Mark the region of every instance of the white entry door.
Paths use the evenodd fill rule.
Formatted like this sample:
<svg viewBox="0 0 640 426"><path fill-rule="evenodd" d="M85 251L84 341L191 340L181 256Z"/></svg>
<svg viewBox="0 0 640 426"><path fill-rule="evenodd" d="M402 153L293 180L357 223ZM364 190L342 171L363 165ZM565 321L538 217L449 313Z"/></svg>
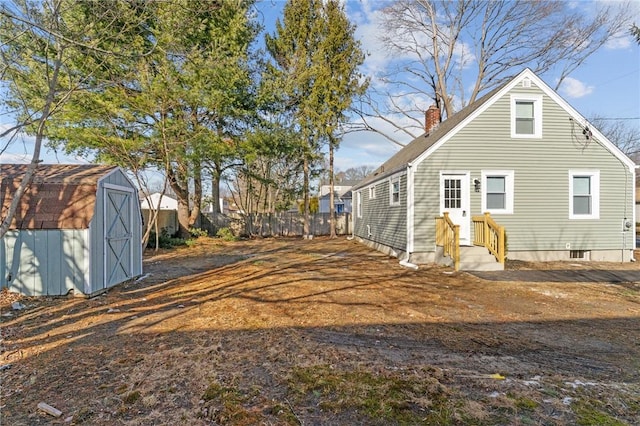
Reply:
<svg viewBox="0 0 640 426"><path fill-rule="evenodd" d="M469 199L470 195L469 188L469 173L456 173L441 173L440 178L440 207L441 213L448 212L449 216L453 223L460 226L460 245L470 245L470 228L471 220L469 206L470 202Z"/></svg>

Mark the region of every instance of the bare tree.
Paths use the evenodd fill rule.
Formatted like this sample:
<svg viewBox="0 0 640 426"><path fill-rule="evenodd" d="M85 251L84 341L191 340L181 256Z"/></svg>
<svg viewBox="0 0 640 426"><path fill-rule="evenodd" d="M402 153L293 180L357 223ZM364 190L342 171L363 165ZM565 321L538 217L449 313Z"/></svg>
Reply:
<svg viewBox="0 0 640 426"><path fill-rule="evenodd" d="M638 118L608 118L600 116L592 116L589 120L594 126L622 151L631 157L637 157L640 152L640 136L638 128L630 125L630 121Z"/></svg>
<svg viewBox="0 0 640 426"><path fill-rule="evenodd" d="M565 2L547 1L469 1L398 0L383 10L383 25L381 41L394 55L396 66L380 78L363 102L359 114L362 120L358 128L380 133L396 144L403 145L403 139L416 137L423 132L424 112L429 104L434 103L440 110L443 119L475 100L482 94L498 86L527 66L539 75L552 70L556 78L556 88L594 53L614 37L628 36L630 3L603 3L589 4L598 9L592 14ZM392 132L383 130L374 123L380 120L392 128Z"/></svg>
<svg viewBox="0 0 640 426"><path fill-rule="evenodd" d="M2 212L0 227L0 238L8 231L22 196L30 184L40 162L40 152L47 133L47 125L54 116L61 111L74 93L96 87L104 82L99 82L94 71L103 69L114 56L126 56L111 49L115 40L121 41L132 27L121 17L130 16L128 6L123 3L109 5L87 2L82 3L59 0L44 1L36 5L24 0L15 0L0 5L0 54L1 62L0 75L4 81L6 97L1 101L2 113L15 117L15 124L0 134L0 138L8 138L3 152L19 132L25 132L34 136L35 142L31 160L7 210Z"/></svg>
<svg viewBox="0 0 640 426"><path fill-rule="evenodd" d="M342 172L342 176L343 180L352 181L358 181L362 180L377 169L375 166L367 165L362 165L360 166L352 167Z"/></svg>

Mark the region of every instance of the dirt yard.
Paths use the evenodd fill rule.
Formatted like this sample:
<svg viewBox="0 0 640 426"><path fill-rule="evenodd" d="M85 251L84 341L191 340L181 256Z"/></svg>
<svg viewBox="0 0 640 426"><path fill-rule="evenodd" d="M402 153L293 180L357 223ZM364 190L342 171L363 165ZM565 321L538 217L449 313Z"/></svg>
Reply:
<svg viewBox="0 0 640 426"><path fill-rule="evenodd" d="M269 239L226 243L211 239L199 239L197 245L146 257L144 277L136 282L119 286L96 298L21 298L22 310L12 310L13 294L2 294L2 339L0 343L0 425L72 424L109 425L358 425L419 424L450 425L638 425L640 416L640 282L614 279L607 282L516 281L492 280L440 267L422 267L416 271L400 267L398 261L343 238L311 240ZM637 264L513 264L511 270L574 270L586 278L585 269L640 271ZM36 408L42 401L62 411L58 418Z"/></svg>

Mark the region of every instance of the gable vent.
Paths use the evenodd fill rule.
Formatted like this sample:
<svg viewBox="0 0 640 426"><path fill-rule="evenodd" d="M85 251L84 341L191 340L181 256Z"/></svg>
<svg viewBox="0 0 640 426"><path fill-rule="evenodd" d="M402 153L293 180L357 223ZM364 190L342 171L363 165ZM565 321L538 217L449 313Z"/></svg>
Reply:
<svg viewBox="0 0 640 426"><path fill-rule="evenodd" d="M530 88L531 86L531 80L528 78L524 78L522 81L522 87L526 88Z"/></svg>

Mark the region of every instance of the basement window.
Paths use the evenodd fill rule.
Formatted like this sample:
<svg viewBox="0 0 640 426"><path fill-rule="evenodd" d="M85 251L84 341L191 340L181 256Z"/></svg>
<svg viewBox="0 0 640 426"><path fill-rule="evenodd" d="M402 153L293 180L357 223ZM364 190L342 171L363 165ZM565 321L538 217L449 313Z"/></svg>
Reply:
<svg viewBox="0 0 640 426"><path fill-rule="evenodd" d="M571 250L570 253L570 259L577 260L589 260L590 258L590 251L586 250Z"/></svg>

